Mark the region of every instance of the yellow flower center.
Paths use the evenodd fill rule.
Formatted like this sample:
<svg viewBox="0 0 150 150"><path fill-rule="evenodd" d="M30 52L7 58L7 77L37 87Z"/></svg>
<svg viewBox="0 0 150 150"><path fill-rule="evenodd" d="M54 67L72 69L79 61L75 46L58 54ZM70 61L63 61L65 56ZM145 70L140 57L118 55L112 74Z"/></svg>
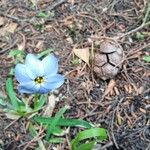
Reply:
<svg viewBox="0 0 150 150"><path fill-rule="evenodd" d="M37 76L34 80L36 84L40 84L44 82L44 78L40 76L38 78Z"/></svg>

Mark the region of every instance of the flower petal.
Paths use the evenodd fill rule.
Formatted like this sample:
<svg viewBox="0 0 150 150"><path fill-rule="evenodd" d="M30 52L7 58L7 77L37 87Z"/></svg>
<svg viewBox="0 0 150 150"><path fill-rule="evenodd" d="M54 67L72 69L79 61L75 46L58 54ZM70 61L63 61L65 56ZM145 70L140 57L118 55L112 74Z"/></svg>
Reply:
<svg viewBox="0 0 150 150"><path fill-rule="evenodd" d="M40 88L38 92L40 94L45 94L49 92L50 90L45 88L42 86L40 86Z"/></svg>
<svg viewBox="0 0 150 150"><path fill-rule="evenodd" d="M21 83L22 82L27 82L31 81L31 79L28 75L26 71L26 66L23 64L17 64L15 68L15 76L17 80L17 81Z"/></svg>
<svg viewBox="0 0 150 150"><path fill-rule="evenodd" d="M33 76L34 73L34 77L41 76L43 76L44 71L42 63L36 56L32 54L28 54L26 57L25 62L26 67L32 72L27 71L29 72L27 72L29 76Z"/></svg>
<svg viewBox="0 0 150 150"><path fill-rule="evenodd" d="M46 89L53 90L61 86L64 82L64 77L62 75L58 74L51 76L47 76L45 77L45 81L42 86L43 87Z"/></svg>
<svg viewBox="0 0 150 150"><path fill-rule="evenodd" d="M40 88L40 86L36 85L34 81L32 81L25 83L25 82L21 84L19 84L18 89L20 93L38 93L38 91Z"/></svg>
<svg viewBox="0 0 150 150"><path fill-rule="evenodd" d="M32 94L34 92L30 90L25 88L26 87L20 86L18 86L18 91L21 93Z"/></svg>
<svg viewBox="0 0 150 150"><path fill-rule="evenodd" d="M44 74L45 76L49 75L53 75L57 73L58 69L58 59L52 54L51 54L47 56L42 60L43 67L44 69Z"/></svg>

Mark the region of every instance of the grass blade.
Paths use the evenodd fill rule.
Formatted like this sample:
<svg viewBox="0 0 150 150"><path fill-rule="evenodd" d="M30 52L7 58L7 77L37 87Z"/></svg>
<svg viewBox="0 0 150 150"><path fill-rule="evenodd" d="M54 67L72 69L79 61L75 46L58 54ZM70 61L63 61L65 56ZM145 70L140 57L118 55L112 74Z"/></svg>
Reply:
<svg viewBox="0 0 150 150"><path fill-rule="evenodd" d="M57 121L57 126L71 126L69 127L74 126L76 126L86 128L90 128L94 126L86 121L79 119L68 119L60 118L58 122ZM54 117L44 117L36 116L33 118L36 122L46 124L51 124L54 119Z"/></svg>
<svg viewBox="0 0 150 150"><path fill-rule="evenodd" d="M82 144L75 150L92 150L92 149L94 146L96 142L94 141L89 142L84 144Z"/></svg>
<svg viewBox="0 0 150 150"><path fill-rule="evenodd" d="M39 54L38 53L38 58L40 58L54 51L54 50L50 48L48 49L47 49L43 51Z"/></svg>
<svg viewBox="0 0 150 150"><path fill-rule="evenodd" d="M91 141L87 143L80 145L80 142L84 140L90 140L88 139L93 138L97 138L99 140L104 140L108 137L107 136L105 129L101 128L90 128L92 129L88 129L77 134L77 135L74 140L72 140L71 144L72 150L78 150L85 149L89 146L91 148L86 150L88 150L92 149L94 145L96 143L96 139L95 139L95 142L93 141Z"/></svg>
<svg viewBox="0 0 150 150"><path fill-rule="evenodd" d="M17 98L13 89L13 82L11 77L9 77L6 81L6 91L10 100L12 105L14 108L14 109L19 110L19 107L18 98Z"/></svg>
<svg viewBox="0 0 150 150"><path fill-rule="evenodd" d="M36 131L34 126L30 123L29 122L29 126L28 129L31 135L34 137L37 135L37 131Z"/></svg>
<svg viewBox="0 0 150 150"><path fill-rule="evenodd" d="M42 108L46 101L46 99L44 95L41 95L39 99L34 103L34 111L39 110Z"/></svg>
<svg viewBox="0 0 150 150"><path fill-rule="evenodd" d="M50 125L48 125L47 130L46 138L47 142L50 136L53 131L53 130L57 124L62 115L63 115L68 108L66 105L65 107L61 108L56 114Z"/></svg>
<svg viewBox="0 0 150 150"><path fill-rule="evenodd" d="M65 139L63 138L52 138L47 142L56 144L63 143Z"/></svg>
<svg viewBox="0 0 150 150"><path fill-rule="evenodd" d="M29 126L28 129L31 135L35 138L37 135L38 134L35 128L32 124L33 123L29 122ZM38 141L39 149L42 150L46 150L46 149L44 145L42 140L40 138Z"/></svg>

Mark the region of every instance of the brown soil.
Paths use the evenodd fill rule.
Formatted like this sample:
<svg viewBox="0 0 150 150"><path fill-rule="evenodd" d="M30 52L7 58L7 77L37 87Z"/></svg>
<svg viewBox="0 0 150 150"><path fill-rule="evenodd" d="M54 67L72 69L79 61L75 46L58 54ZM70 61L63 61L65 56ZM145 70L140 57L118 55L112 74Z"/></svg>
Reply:
<svg viewBox="0 0 150 150"><path fill-rule="evenodd" d="M56 111L67 103L71 108L66 114L66 118L81 118L107 129L109 137L107 141L103 143L107 150L113 150L117 149L124 150L146 150L150 149L150 73L150 64L143 61L143 56L150 55L150 24L133 31L141 25L146 12L147 4L147 0L61 0L57 1L53 0L38 0L37 4L33 5L31 0L0 0L0 85L0 96L5 97L4 87L5 81L9 68L13 66L13 60L7 56L11 49L22 49L26 53L39 53L45 49L52 48L55 54L59 57L60 73L66 75L66 82L59 90L58 96L62 96L61 100L55 107ZM72 50L75 45L79 48L83 48L88 47L93 50L102 38L111 38L116 39L118 43L122 45L125 55L125 59L121 71L111 80L104 81L95 76L93 72L93 68L82 62L78 64L73 64L72 61L74 57ZM27 123L25 119L21 119L14 122L6 117L4 113L0 109L0 148L6 150L20 150L24 149L26 145L32 138L26 130ZM66 141L62 144L54 145L59 150L68 150L67 137L70 141L80 129L70 129L70 133L66 137ZM51 14L49 17L42 19L36 16L41 10ZM36 142L31 142L26 149L30 150L35 149ZM137 36L139 33L144 34L143 39ZM47 145L48 149L52 150L53 145ZM124 35L123 33L130 33Z"/></svg>

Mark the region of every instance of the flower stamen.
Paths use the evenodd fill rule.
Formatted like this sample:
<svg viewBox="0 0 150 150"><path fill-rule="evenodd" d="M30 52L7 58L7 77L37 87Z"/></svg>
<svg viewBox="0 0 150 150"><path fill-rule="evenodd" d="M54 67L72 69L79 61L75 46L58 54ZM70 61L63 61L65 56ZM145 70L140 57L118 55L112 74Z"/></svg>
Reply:
<svg viewBox="0 0 150 150"><path fill-rule="evenodd" d="M36 84L40 84L44 82L44 78L40 76L39 76L34 79L34 80Z"/></svg>

